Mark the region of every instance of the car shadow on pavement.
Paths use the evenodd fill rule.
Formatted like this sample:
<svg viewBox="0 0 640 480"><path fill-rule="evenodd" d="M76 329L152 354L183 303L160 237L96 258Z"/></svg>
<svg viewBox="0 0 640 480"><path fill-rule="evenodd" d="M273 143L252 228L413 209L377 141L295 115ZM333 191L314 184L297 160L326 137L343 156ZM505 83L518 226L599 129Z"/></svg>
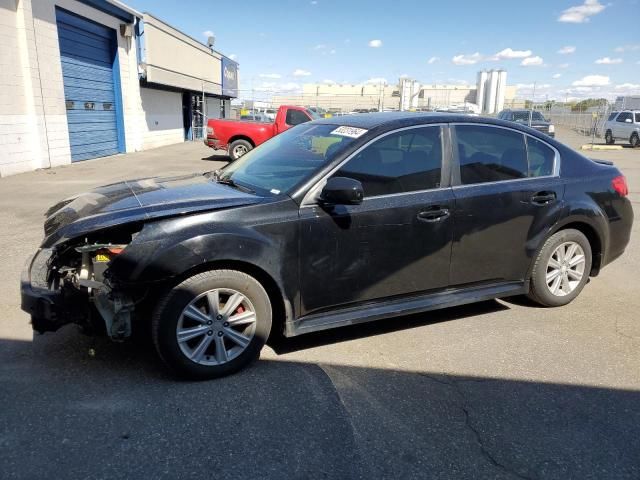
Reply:
<svg viewBox="0 0 640 480"><path fill-rule="evenodd" d="M231 161L231 157L230 159L229 155L223 154L213 154L207 157L202 157L201 160L206 161L216 161L230 163Z"/></svg>
<svg viewBox="0 0 640 480"><path fill-rule="evenodd" d="M486 301L439 310L387 319L308 334L297 337L287 338L280 334L272 334L267 344L278 354L284 354L306 349L390 333L396 331L410 329L457 319L496 312L509 309L508 306L495 300Z"/></svg>
<svg viewBox="0 0 640 480"><path fill-rule="evenodd" d="M94 343L69 328L55 334L38 337L34 343L0 339L0 470L5 478L298 478L302 479L409 478L594 478L638 478L640 471L640 392L634 390L501 378L465 376L422 370L417 371L273 360L263 360L236 375L209 382L177 382L163 374L144 351L124 345Z"/></svg>

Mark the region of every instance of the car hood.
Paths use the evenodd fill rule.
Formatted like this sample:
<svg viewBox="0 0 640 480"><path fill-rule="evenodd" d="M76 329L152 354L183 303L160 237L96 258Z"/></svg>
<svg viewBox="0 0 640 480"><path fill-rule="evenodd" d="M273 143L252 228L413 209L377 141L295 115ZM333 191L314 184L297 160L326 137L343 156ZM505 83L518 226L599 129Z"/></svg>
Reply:
<svg viewBox="0 0 640 480"><path fill-rule="evenodd" d="M66 199L51 207L45 214L45 244L50 245L62 240L86 234L90 232L123 224L204 211L248 205L261 202L265 198L235 189L227 185L219 184L201 173L185 176L162 178L147 178L125 181L100 187L85 193Z"/></svg>

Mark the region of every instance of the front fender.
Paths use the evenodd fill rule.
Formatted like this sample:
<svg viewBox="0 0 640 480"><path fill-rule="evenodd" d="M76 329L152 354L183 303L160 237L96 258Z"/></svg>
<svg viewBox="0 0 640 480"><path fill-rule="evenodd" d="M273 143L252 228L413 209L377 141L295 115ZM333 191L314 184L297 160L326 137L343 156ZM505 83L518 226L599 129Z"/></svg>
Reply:
<svg viewBox="0 0 640 480"><path fill-rule="evenodd" d="M252 264L262 269L274 278L281 278L280 266L276 261L277 245L259 233L248 229L239 229L232 232L217 232L179 238L171 242L166 239L133 242L110 264L110 272L122 284L138 284L155 283L167 281L203 264L219 261L238 261Z"/></svg>

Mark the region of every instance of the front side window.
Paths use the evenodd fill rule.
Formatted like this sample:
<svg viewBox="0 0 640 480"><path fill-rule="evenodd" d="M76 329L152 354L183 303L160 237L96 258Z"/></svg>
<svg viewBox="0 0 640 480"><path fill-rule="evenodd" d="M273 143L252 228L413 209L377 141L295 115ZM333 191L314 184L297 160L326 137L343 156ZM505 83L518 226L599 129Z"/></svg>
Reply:
<svg viewBox="0 0 640 480"><path fill-rule="evenodd" d="M630 112L623 112L618 116L617 121L623 123L627 121L625 120L632 119L632 116Z"/></svg>
<svg viewBox="0 0 640 480"><path fill-rule="evenodd" d="M288 110L286 116L285 122L289 125L293 126L301 124L310 121L310 119L303 111L297 110Z"/></svg>
<svg viewBox="0 0 640 480"><path fill-rule="evenodd" d="M362 183L365 197L394 194L436 188L440 186L442 163L442 139L441 128L436 126L409 129L390 134L369 145L339 169L333 176L348 177L358 180Z"/></svg>
<svg viewBox="0 0 640 480"><path fill-rule="evenodd" d="M457 125L455 129L457 141L457 148L460 167L460 180L463 185L527 178L529 173L525 143L523 134L506 129L479 125Z"/></svg>

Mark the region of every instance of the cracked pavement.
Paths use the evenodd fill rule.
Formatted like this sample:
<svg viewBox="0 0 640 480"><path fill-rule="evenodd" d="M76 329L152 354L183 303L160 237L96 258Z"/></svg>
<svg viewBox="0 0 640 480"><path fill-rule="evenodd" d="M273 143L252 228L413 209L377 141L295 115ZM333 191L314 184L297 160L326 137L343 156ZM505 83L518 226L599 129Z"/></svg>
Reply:
<svg viewBox="0 0 640 480"><path fill-rule="evenodd" d="M52 203L71 194L120 179L216 169L222 160L198 143L181 145L0 179L0 247L4 255L0 267L0 477L9 479L206 478L368 479L372 478L487 479L640 479L640 280L640 219L635 222L632 242L624 256L594 278L575 302L561 309L540 309L518 299L494 301L315 334L288 340L274 339L255 365L238 375L210 382L178 382L165 374L148 343L116 344L83 336L73 327L34 338L26 315L19 310L19 278L24 260L37 246L42 234L42 213ZM640 150L588 153L615 162L627 176L637 219L640 202ZM558 137L575 146L583 139L561 129Z"/></svg>

